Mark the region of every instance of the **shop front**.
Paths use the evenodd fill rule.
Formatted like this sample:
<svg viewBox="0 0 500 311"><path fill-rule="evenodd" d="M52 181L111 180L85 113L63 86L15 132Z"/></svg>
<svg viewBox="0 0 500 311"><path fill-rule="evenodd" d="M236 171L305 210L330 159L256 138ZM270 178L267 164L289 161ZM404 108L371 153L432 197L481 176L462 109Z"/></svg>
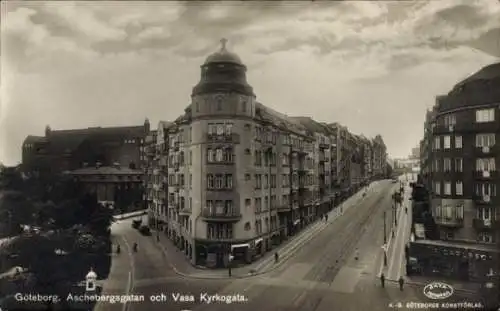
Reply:
<svg viewBox="0 0 500 311"><path fill-rule="evenodd" d="M232 266L236 266L251 263L257 252L263 253L262 244L264 239L260 238L254 241L237 241L231 242L225 241L223 242L217 241L197 240L193 242L196 255L196 265L202 266L213 269L222 268L227 268L229 263L229 255L233 255Z"/></svg>
<svg viewBox="0 0 500 311"><path fill-rule="evenodd" d="M419 274L426 276L443 277L449 279L455 279L463 281L483 282L491 269L496 270L496 265L498 258L498 251L491 247L472 244L468 245L453 243L448 243L444 241L418 240L410 243L408 253L408 261L407 270L413 272L418 271Z"/></svg>

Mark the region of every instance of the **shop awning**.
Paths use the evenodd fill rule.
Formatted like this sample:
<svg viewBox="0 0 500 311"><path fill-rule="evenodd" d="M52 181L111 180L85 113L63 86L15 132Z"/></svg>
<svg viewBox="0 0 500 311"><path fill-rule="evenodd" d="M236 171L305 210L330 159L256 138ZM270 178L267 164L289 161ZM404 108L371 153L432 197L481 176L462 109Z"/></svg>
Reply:
<svg viewBox="0 0 500 311"><path fill-rule="evenodd" d="M238 248L249 247L249 244L247 243L243 243L245 244L239 244L231 245L231 249L234 250L232 249Z"/></svg>
<svg viewBox="0 0 500 311"><path fill-rule="evenodd" d="M256 244L261 242L264 240L261 238L259 238L255 240L255 242Z"/></svg>
<svg viewBox="0 0 500 311"><path fill-rule="evenodd" d="M300 223L300 219L296 219L298 220L295 220L293 224L296 225Z"/></svg>

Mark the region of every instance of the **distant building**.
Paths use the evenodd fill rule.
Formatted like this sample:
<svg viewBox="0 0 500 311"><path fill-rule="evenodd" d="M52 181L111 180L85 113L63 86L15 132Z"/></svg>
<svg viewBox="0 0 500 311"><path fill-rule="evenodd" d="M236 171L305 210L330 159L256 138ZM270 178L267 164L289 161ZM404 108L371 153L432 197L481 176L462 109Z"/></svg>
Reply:
<svg viewBox="0 0 500 311"><path fill-rule="evenodd" d="M22 166L24 170L29 171L49 172L56 173L78 169L88 165L93 166L99 162L103 166L113 166L115 162L122 166L133 168L140 168L141 162L141 150L144 139L151 128L147 119L144 124L139 126L117 127L95 127L84 129L60 130L53 130L47 125L44 136L27 136L22 145Z"/></svg>
<svg viewBox="0 0 500 311"><path fill-rule="evenodd" d="M419 147L412 148L411 155L408 157L411 159L419 159L420 157L420 147L418 146Z"/></svg>
<svg viewBox="0 0 500 311"><path fill-rule="evenodd" d="M134 169L127 167L122 167L116 163L112 166L103 166L98 162L94 167L87 167L65 172L71 176L81 184L84 192L96 194L98 201L104 205L113 208L118 208L124 211L131 210L132 207L138 207L142 205L142 187L143 171L139 169Z"/></svg>

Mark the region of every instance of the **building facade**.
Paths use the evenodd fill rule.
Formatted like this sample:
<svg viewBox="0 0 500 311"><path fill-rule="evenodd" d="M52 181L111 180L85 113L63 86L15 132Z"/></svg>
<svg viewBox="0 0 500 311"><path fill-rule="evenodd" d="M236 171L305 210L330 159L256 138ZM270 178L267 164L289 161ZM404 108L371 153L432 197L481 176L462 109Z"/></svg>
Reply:
<svg viewBox="0 0 500 311"><path fill-rule="evenodd" d="M354 151L362 149L354 138L348 139L350 134L344 126L319 123L309 118L288 116L273 110L257 101L253 89L246 80L246 67L237 55L228 51L223 40L221 49L208 57L201 67L201 77L191 94L192 101L183 114L173 122L160 122L155 135L147 138L144 148L146 191L145 199L149 207L150 224L161 228L168 235L193 263L210 267L226 267L230 253L236 262L248 263L309 224L335 205L342 186L352 190L360 184L354 182L347 162L354 162L359 168L355 175L358 181L362 179L363 158L360 152L353 158ZM370 158L370 167L374 161Z"/></svg>
<svg viewBox="0 0 500 311"><path fill-rule="evenodd" d="M433 109L427 113L424 138L421 143L421 154L422 180L431 192L431 207L432 215L439 231L440 240L463 243L469 248L479 247L490 250L490 254L484 262L468 261L460 264L469 279L481 279L489 269L498 264L498 247L500 230L499 197L497 193L500 182L500 177L496 165L500 159L500 150L497 143L500 131L500 62L486 67L455 86L447 95L439 96Z"/></svg>
<svg viewBox="0 0 500 311"><path fill-rule="evenodd" d="M141 149L144 139L148 134L151 127L147 119L143 125L124 127L95 127L84 129L60 130L53 130L47 125L44 136L27 136L22 145L22 166L25 171L33 171L59 173L94 165L99 162L103 166L112 166L116 163L134 169L139 168L141 164Z"/></svg>

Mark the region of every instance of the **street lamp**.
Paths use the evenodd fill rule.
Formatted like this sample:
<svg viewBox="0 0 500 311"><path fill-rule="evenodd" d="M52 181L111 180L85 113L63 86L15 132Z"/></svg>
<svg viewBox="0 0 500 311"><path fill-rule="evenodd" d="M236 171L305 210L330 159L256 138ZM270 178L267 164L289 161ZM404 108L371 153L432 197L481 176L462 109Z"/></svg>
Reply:
<svg viewBox="0 0 500 311"><path fill-rule="evenodd" d="M387 244L386 228L386 212L385 210L383 216L383 220L384 236L384 245Z"/></svg>

